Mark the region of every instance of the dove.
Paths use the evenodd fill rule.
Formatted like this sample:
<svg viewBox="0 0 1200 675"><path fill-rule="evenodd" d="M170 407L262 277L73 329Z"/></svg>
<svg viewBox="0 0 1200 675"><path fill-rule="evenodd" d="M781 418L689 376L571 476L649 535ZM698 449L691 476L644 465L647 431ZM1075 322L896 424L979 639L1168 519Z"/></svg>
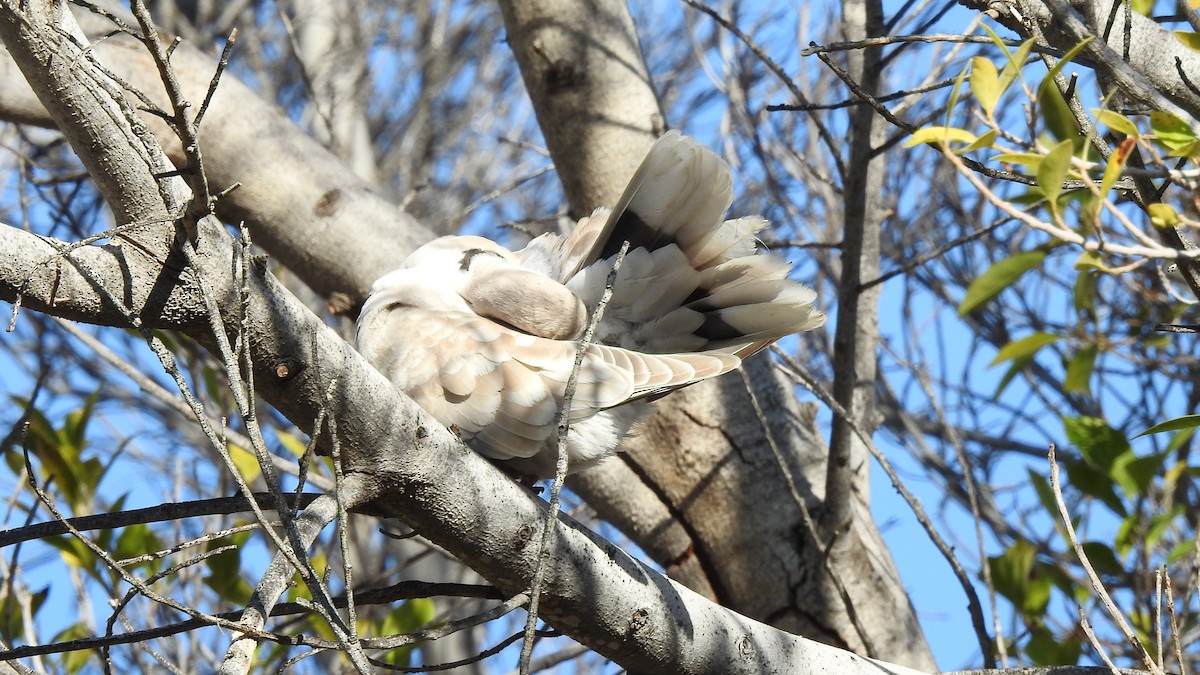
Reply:
<svg viewBox="0 0 1200 675"><path fill-rule="evenodd" d="M417 248L399 266L376 281L357 321L358 351L401 390L483 456L527 477L553 477L558 459L558 425L581 340L605 289L622 244L629 243L592 342L585 349L566 415L569 426L566 443L569 474L583 470L614 454L635 423L649 411L649 402L671 391L736 369L742 360L784 336L821 327L827 317L814 307L816 292L787 277L791 266L780 257L758 252L756 235L768 224L760 215L724 220L732 201L732 174L724 160L695 140L671 130L655 142L613 209L598 208L566 235L545 233L515 252L483 236L445 236Z"/></svg>

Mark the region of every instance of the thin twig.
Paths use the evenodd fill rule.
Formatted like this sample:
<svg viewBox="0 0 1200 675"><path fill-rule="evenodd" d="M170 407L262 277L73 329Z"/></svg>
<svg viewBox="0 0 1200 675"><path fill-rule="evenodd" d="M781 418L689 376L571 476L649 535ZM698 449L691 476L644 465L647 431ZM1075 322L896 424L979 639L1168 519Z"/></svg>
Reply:
<svg viewBox="0 0 1200 675"><path fill-rule="evenodd" d="M962 245L976 240L993 232L1001 226L1011 221L1012 217L1007 215L996 219L991 225L956 238L927 254L920 256L911 262L881 275L875 279L864 282L859 286L859 293L874 286L885 282L901 274L906 274Z"/></svg>
<svg viewBox="0 0 1200 675"><path fill-rule="evenodd" d="M549 565L550 548L556 531L555 526L560 508L559 495L569 469L568 437L570 426L570 409L585 354L592 343L596 329L602 319L605 308L612 296L617 274L631 245L625 240L614 258L613 266L608 275L605 288L579 343L573 368L565 386L564 395L557 426L557 452L556 473L550 490L550 506L544 522L537 563L530 586L528 615L519 663L519 669L522 675L527 675L529 671L529 661L533 646L537 620L538 603L546 569Z"/></svg>
<svg viewBox="0 0 1200 675"><path fill-rule="evenodd" d="M75 517L62 522L54 520L6 530L0 530L0 548L33 540L38 540L70 533L72 528L82 531L127 527L131 525L158 522L171 522L186 518L241 513L251 510L244 496L235 496L179 502L169 502L150 507ZM289 497L289 505L293 508L303 508L321 495L310 493ZM264 493L252 493L252 499L262 507L270 508L272 497Z"/></svg>
<svg viewBox="0 0 1200 675"><path fill-rule="evenodd" d="M803 112L819 110L832 110L866 104L863 100L856 98L852 98L832 103L792 104L775 104L767 105L765 109L770 112L783 111L794 111ZM947 78L940 81L912 89L899 90L892 93L876 97L876 101L887 102L919 94L923 94L950 86L956 82L957 78Z"/></svg>
<svg viewBox="0 0 1200 675"><path fill-rule="evenodd" d="M891 463L875 444L868 434L859 426L844 407L798 362L788 354L776 346L772 346L773 353L780 357L799 379L801 383L829 407L842 423L846 424L865 446L885 472L894 487L908 505L934 545L946 560L968 599L968 609L977 634L987 634L981 603L970 578L957 559L952 548L943 538L926 513L919 499L909 491Z"/></svg>
<svg viewBox="0 0 1200 675"><path fill-rule="evenodd" d="M790 75L768 55L764 52L743 32L731 21L710 8L694 0L682 0L689 6L707 15L740 40L778 79L788 90L799 105L807 104L809 100ZM828 155L833 161L840 177L845 178L847 170L841 155L842 143L836 140L816 114L810 114L809 119L814 125L821 140L829 150Z"/></svg>
<svg viewBox="0 0 1200 675"><path fill-rule="evenodd" d="M953 449L961 470L969 508L973 518L977 550L980 557L980 565L983 579L988 593L992 616L994 639L985 632L976 632L987 669L996 667L996 655L1000 655L1002 667L1007 667L1007 652L1004 646L1004 638L996 595L996 588L992 577L990 564L987 559L982 517L974 474L963 443L953 425L949 424L948 417L936 397L925 370L914 369L913 372L921 389L930 405L936 418L947 431L946 439Z"/></svg>
<svg viewBox="0 0 1200 675"><path fill-rule="evenodd" d="M994 45L996 41L989 36L979 36L956 34L921 34L917 35L900 35L877 37L854 41L837 42L821 45L814 43L800 52L801 56L819 55L825 53L845 51L853 51L871 47L884 46L892 44L917 42L926 43L972 43ZM1061 56L1062 51L1051 46L1034 45L1032 50ZM1002 40L1006 46L1020 47L1022 42L1014 40Z"/></svg>
<svg viewBox="0 0 1200 675"><path fill-rule="evenodd" d="M24 457L28 483L37 498L56 520L62 523L71 535L102 560L127 583L140 591L142 595L153 601L170 607L202 622L202 625L215 625L234 630L245 630L236 623L206 614L184 604L159 594L151 589L140 579L121 567L109 553L69 523L38 483L27 442L24 446ZM247 630L244 632L260 637L267 637L257 630ZM0 654L0 658L18 658L7 654Z"/></svg>
<svg viewBox="0 0 1200 675"><path fill-rule="evenodd" d="M1117 625L1135 652L1142 660L1148 671L1157 675L1163 675L1162 671L1154 661L1111 598L1099 576L1095 571L1076 535L1061 489L1058 464L1055 458L1055 445L1051 443L1048 450L1051 486L1068 539L1091 583L1093 589L1109 615ZM1085 620L1080 607L1081 620Z"/></svg>
<svg viewBox="0 0 1200 675"><path fill-rule="evenodd" d="M1109 668L1113 675L1122 675L1122 673L1111 660L1103 646L1096 635L1081 607L1078 607L1078 613L1081 627L1089 641L1105 665Z"/></svg>
<svg viewBox="0 0 1200 675"><path fill-rule="evenodd" d="M1171 579L1164 564L1163 568L1165 579L1165 588L1167 609L1170 622L1172 640L1179 669L1179 675L1187 675L1187 670L1182 651L1182 636L1179 629L1178 618L1176 613L1173 592L1173 587Z"/></svg>

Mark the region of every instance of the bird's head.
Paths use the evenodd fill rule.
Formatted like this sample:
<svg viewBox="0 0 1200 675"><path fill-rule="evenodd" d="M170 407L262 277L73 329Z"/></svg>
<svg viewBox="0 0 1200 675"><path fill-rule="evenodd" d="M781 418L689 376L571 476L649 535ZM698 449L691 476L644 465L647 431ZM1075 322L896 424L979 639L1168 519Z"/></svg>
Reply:
<svg viewBox="0 0 1200 675"><path fill-rule="evenodd" d="M443 272L454 271L466 275L481 261L497 262L503 261L509 264L515 264L512 253L502 246L486 238L475 236L446 236L434 240L420 247L411 253L401 265L400 269L414 269Z"/></svg>

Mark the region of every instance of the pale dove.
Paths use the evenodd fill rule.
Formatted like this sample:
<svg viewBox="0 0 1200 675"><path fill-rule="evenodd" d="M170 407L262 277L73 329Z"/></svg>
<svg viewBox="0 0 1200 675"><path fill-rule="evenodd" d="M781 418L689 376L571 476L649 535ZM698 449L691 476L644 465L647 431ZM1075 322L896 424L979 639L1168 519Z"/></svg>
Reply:
<svg viewBox="0 0 1200 675"><path fill-rule="evenodd" d="M646 412L648 399L736 368L742 359L783 336L822 326L826 316L814 308L815 292L786 278L790 266L778 256L756 254L756 234L768 223L758 215L721 222L732 201L732 179L726 162L692 139L670 131L655 143L613 210L598 209L566 236L543 234L515 253L484 237L444 236L417 249L395 270L377 280L358 320L358 350L398 387L480 453L529 476L553 476L557 459L557 421L582 334L603 292L616 255L625 240L630 244L592 345L586 351L570 407L567 449L571 473L588 467L614 453L634 422Z"/></svg>

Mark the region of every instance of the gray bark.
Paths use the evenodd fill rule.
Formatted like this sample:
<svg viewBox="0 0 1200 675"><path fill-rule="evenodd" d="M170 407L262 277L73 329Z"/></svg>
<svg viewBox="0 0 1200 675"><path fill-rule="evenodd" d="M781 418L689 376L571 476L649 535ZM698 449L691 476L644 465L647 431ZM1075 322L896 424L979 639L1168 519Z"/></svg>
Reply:
<svg viewBox="0 0 1200 675"><path fill-rule="evenodd" d="M775 620L778 625L899 661L929 663L929 656L889 558L861 504L852 505L856 559L839 561L836 570L855 591L859 628L852 625L806 532L800 538L800 505L788 492L768 443L751 416L740 380L731 377L719 386L693 388L671 398L617 472L586 477L579 485L615 522L624 522L678 577L746 613ZM253 281L250 329L260 393L303 429L309 427L331 378L337 377L334 408L348 465L387 482L384 507L456 554L509 593L524 589L532 572L535 548L527 538L543 507L462 447L394 391L343 342L264 273ZM322 293L361 298L374 278L424 235L421 230L253 94L227 76L202 127L210 178L217 190L237 180L244 186L217 205L219 213L230 220L247 219L259 242ZM592 647L631 668L678 672L793 672L812 654L840 672L852 672L860 661L708 604L570 524L559 540L544 610L546 617ZM118 297L153 326L176 329L209 343L192 275L164 279L154 260L128 254L121 243L71 252L61 277L42 271L26 291L25 307L96 323L124 326L128 316L112 304ZM616 100L565 95L562 100L603 117L605 106L627 106L645 123L636 133L642 145L618 142L574 165L577 146L558 149L560 171L602 197L576 196L583 210L618 192L650 139L658 111L643 71L625 70L650 95ZM820 505L824 453L805 411L761 358L749 371L801 492L800 502ZM0 230L0 247L27 252L4 261L0 274L3 299L12 300L38 263L61 259L55 247L8 226ZM95 45L95 56L147 93L162 89L140 46L116 36ZM209 227L201 238L203 273L232 307L232 244L219 229ZM215 61L180 46L175 65L199 101ZM119 214L150 213L162 219L165 207L130 209L122 195L127 186L153 185L148 172L101 187ZM173 231L168 225L129 235L170 262ZM36 111L16 88L5 88L0 106ZM38 119L70 129L73 117L49 115ZM621 471L633 471L639 480L615 482ZM690 453L664 453L660 447L689 447ZM82 156L95 151L89 142L75 146ZM598 496L630 482L631 491ZM55 105L44 83L33 87ZM292 374L281 381L278 364Z"/></svg>
<svg viewBox="0 0 1200 675"><path fill-rule="evenodd" d="M656 412L626 445L626 452L573 479L571 483L602 516L616 524L665 567L675 579L731 608L785 629L857 651L923 667L934 664L905 591L866 507L866 461L839 469L854 478L855 492L842 491L835 506L825 497L826 448L787 383L761 354L745 366L771 432L765 435L737 373L684 389L656 403ZM618 195L633 170L613 171L614 162L580 161L577 146L555 153L555 130L576 128L582 120L653 119L660 114L642 57L623 56L630 20L623 2L546 2L504 3L506 28L575 213L584 213L600 203L572 191L572 183L583 183L597 195ZM838 538L840 556L827 562L823 553L829 534L806 529L800 503L807 509L832 509L847 516ZM845 374L849 381L873 382L874 292L863 297L866 309L857 339L865 341L866 355L857 357L857 370ZM862 214L875 229L875 246L863 251L865 278L878 263L877 212ZM859 196L879 190L882 162L876 160ZM572 63L568 88L556 79L555 63ZM598 62L588 56L596 43L619 56ZM784 472L770 446L773 440L788 465ZM650 139L642 135L633 152L638 158ZM868 384L859 400L873 395ZM583 44L565 40L564 32Z"/></svg>

